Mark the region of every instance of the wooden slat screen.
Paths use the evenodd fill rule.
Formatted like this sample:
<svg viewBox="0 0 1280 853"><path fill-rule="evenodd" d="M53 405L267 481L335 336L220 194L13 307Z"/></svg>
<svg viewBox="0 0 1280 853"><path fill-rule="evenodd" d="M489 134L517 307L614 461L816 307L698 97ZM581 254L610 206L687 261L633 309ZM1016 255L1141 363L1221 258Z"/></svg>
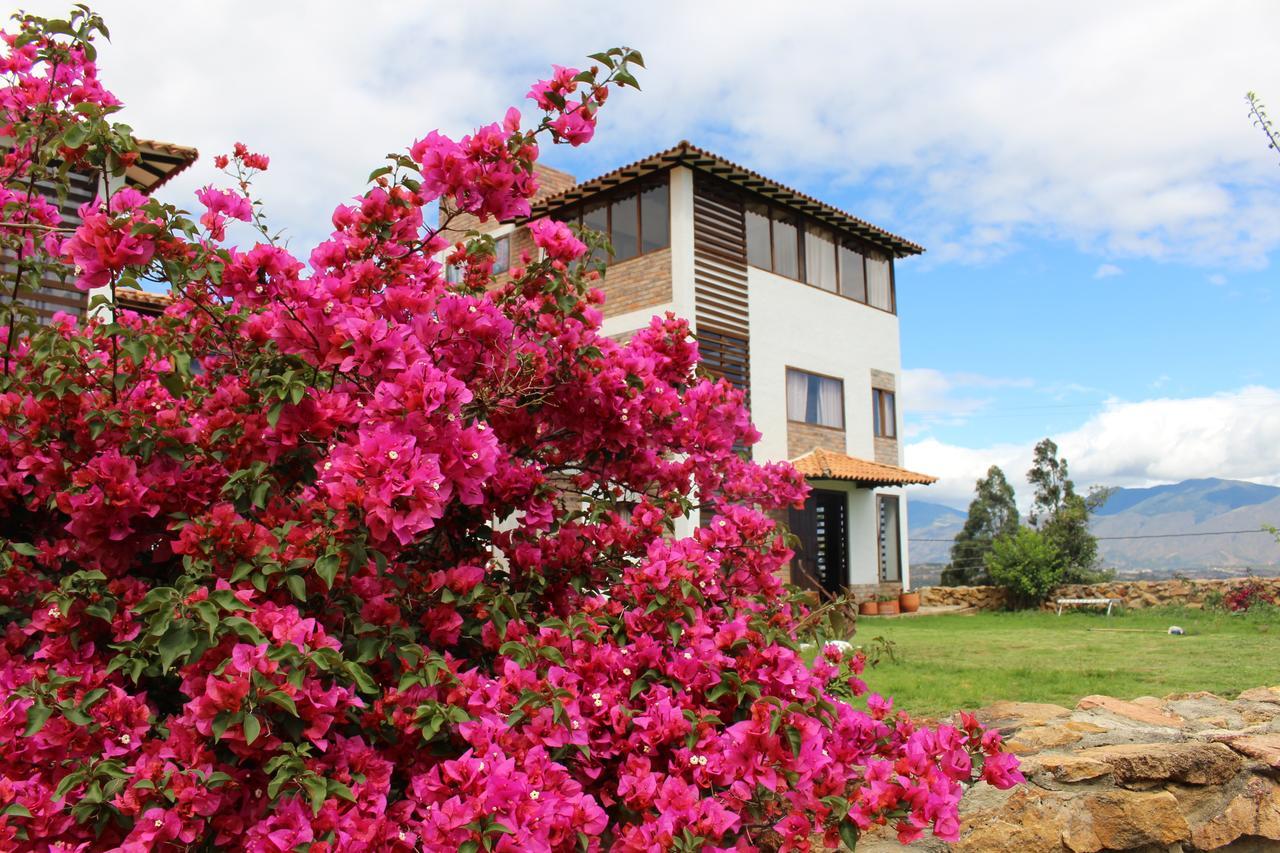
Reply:
<svg viewBox="0 0 1280 853"><path fill-rule="evenodd" d="M19 302L34 308L39 318L44 321L50 320L55 312L62 311L79 317L87 310L88 302L87 295L74 287L72 270L68 267L64 277L46 276L36 290L27 290L19 296ZM97 197L96 177L72 172L68 178L69 185L64 199L58 204L56 187L43 183L37 183L38 190L58 206L63 219L61 226L75 228L81 221L78 212L79 207ZM2 258L0 262L0 305L8 302L12 289L16 265L12 258Z"/></svg>
<svg viewBox="0 0 1280 853"><path fill-rule="evenodd" d="M713 178L695 172L694 195L694 261L695 315L702 366L711 376L724 378L749 395L749 335L745 230L742 201L735 193L724 191Z"/></svg>

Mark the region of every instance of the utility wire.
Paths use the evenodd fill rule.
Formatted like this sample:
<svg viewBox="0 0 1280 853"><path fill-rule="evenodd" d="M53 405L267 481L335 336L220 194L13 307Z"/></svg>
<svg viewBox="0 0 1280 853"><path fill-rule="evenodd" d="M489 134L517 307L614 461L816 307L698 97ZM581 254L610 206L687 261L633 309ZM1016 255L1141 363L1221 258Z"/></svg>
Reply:
<svg viewBox="0 0 1280 853"><path fill-rule="evenodd" d="M1131 540L1150 539L1173 538L1224 535L1235 535L1265 533L1271 532L1263 529L1250 529L1248 530L1213 531L1182 533L1136 535L1122 536L1103 536L1093 537L1098 541ZM938 538L908 537L908 541L931 542L954 542L954 538Z"/></svg>

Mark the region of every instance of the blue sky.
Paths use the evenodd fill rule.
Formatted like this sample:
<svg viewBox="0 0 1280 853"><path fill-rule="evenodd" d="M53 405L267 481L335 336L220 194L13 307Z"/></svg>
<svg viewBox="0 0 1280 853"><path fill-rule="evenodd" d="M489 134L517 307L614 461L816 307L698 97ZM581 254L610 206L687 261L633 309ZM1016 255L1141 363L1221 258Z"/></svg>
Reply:
<svg viewBox="0 0 1280 853"><path fill-rule="evenodd" d="M1280 242L1280 159L1246 117L1243 93L1254 88L1280 106L1280 67L1273 57L1280 7L1272 2L978 3L644 3L615 8L568 2L135 4L100 2L115 40L101 52L104 78L129 106L126 117L141 135L199 146L202 161L164 191L179 202L216 177L210 157L240 139L274 159L260 187L272 219L303 248L324 234L333 204L357 192L379 159L437 127L453 135L500 116L552 62L576 65L589 52L622 43L644 50L643 93L625 92L609 102L595 144L547 151L546 162L586 178L686 138L920 242L930 251L898 266L907 465L943 478L920 496L963 507L976 476L998 462L1019 482L1037 438L1055 436L1080 482L1136 486L1213 474L1280 484L1279 296L1274 261ZM39 1L26 8L60 14L66 5Z"/></svg>

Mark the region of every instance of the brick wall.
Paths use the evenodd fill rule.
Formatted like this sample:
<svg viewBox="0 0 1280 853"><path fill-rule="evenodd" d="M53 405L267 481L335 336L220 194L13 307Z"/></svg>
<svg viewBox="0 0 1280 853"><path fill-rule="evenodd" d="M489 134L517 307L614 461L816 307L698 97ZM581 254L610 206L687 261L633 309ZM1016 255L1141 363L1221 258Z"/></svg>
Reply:
<svg viewBox="0 0 1280 853"><path fill-rule="evenodd" d="M898 441L894 438L874 437L874 461L881 464L897 466L901 465ZM896 393L896 378L894 374L883 370L870 369L870 383L872 388ZM897 417L895 400L895 417Z"/></svg>
<svg viewBox="0 0 1280 853"><path fill-rule="evenodd" d="M881 464L896 466L900 465L899 445L897 439L890 438L874 437L874 461Z"/></svg>
<svg viewBox="0 0 1280 853"><path fill-rule="evenodd" d="M550 196L557 195L576 185L576 178L570 174L535 162L534 168L539 180L539 188L532 200L537 201Z"/></svg>
<svg viewBox="0 0 1280 853"><path fill-rule="evenodd" d="M793 459L818 447L843 453L847 451L846 430L788 420L787 431L788 458Z"/></svg>
<svg viewBox="0 0 1280 853"><path fill-rule="evenodd" d="M606 295L604 310L605 317L611 317L670 302L672 298L672 265L670 248L666 248L609 265L599 285Z"/></svg>

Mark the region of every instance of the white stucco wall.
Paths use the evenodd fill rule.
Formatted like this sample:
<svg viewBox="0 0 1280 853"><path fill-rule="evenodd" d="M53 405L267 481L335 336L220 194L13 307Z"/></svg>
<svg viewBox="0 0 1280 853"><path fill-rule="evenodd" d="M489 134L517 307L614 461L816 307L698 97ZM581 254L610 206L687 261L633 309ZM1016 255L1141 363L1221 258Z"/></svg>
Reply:
<svg viewBox="0 0 1280 853"><path fill-rule="evenodd" d="M874 459L871 369L901 375L898 316L751 266L749 288L751 396L753 420L763 435L754 456L762 461L787 459L786 368L790 367L843 379L846 452L858 458ZM824 481L814 487L848 492L849 584L874 584L879 578L877 492L900 496L900 538L904 583L908 577L906 498L901 489L860 490L847 483Z"/></svg>

